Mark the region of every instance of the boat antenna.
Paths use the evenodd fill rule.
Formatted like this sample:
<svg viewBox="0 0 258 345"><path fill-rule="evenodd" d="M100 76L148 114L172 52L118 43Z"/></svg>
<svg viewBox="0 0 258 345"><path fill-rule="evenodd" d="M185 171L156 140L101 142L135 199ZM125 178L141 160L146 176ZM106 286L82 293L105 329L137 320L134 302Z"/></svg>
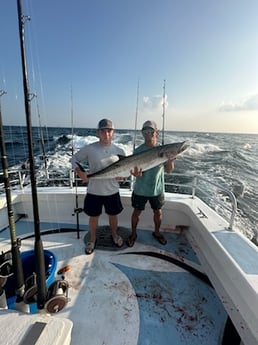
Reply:
<svg viewBox="0 0 258 345"><path fill-rule="evenodd" d="M76 216L76 222L77 236L78 240L80 237L79 218L79 213L83 212L82 211L82 208L79 208L78 197L78 193L77 186L78 182L74 171L73 172L73 180L75 180L75 206L74 213ZM73 101L73 89L71 84L71 118L72 136L72 157L74 154L74 120Z"/></svg>
<svg viewBox="0 0 258 345"><path fill-rule="evenodd" d="M166 81L164 78L163 91L163 100L162 105L163 109L162 118L162 145L164 145L164 138L165 122L165 109L166 105L165 102L165 98L166 94L165 93Z"/></svg>
<svg viewBox="0 0 258 345"><path fill-rule="evenodd" d="M12 263L14 277L16 286L15 291L17 297L16 300L17 307L19 310L23 306L19 303L23 301L23 297L25 290L24 277L21 257L20 253L20 249L19 240L17 239L13 208L11 194L11 190L9 181L8 170L8 165L6 149L4 138L3 124L2 120L1 101L1 97L7 92L3 90L0 90L0 143L1 149L3 174L7 205L8 217L10 232L11 241ZM3 291L0 294L2 296ZM24 311L23 309L19 311Z"/></svg>
<svg viewBox="0 0 258 345"><path fill-rule="evenodd" d="M136 105L135 121L134 134L133 148L133 152L134 152L136 144L136 136L137 126L138 116L138 112L139 96L139 77L138 79L137 86L137 90Z"/></svg>
<svg viewBox="0 0 258 345"><path fill-rule="evenodd" d="M30 97L28 76L25 49L25 44L24 25L27 20L30 20L30 17L23 15L22 10L21 0L17 0L17 6L19 29L20 48L21 52L21 58L23 77L24 101L26 117L27 131L28 142L30 175L33 209L34 221L35 243L34 248L35 252L36 266L36 279L38 291L37 292L37 306L40 311L44 308L46 296L46 285L45 268L44 253L43 246L40 234L40 226L39 213L36 181L35 166L33 148L32 134L31 113L31 101Z"/></svg>

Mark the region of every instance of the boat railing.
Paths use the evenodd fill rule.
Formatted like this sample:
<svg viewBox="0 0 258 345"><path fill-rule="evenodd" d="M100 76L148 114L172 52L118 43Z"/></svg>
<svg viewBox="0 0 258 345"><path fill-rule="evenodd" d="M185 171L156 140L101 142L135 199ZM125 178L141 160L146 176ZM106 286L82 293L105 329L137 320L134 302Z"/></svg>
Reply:
<svg viewBox="0 0 258 345"><path fill-rule="evenodd" d="M233 230L233 226L237 211L237 201L234 193L227 188L223 187L221 184L215 183L204 177L199 175L174 173L172 174L165 174L165 190L169 192L174 192L186 194L191 194L193 199L196 195L201 199L224 218L229 222L228 230Z"/></svg>
<svg viewBox="0 0 258 345"><path fill-rule="evenodd" d="M29 182L28 178L29 174L28 170L24 169L9 169L8 172L8 181L12 189L23 189L25 185L27 185ZM3 171L0 171L0 194L4 192L5 185L4 180L6 177Z"/></svg>
<svg viewBox="0 0 258 345"><path fill-rule="evenodd" d="M237 210L237 201L234 193L220 183L215 183L200 175L177 173L174 172L170 174L165 174L165 191L167 192L185 194L189 195L193 198L197 197L201 199L225 219L229 224L228 229L233 230L233 225ZM42 187L49 186L61 187L66 186L71 188L83 185L77 176L76 178L73 170L69 170L65 175L59 172L54 172L48 171L48 173L37 176L37 185ZM29 184L29 171L21 170L10 170L11 182L10 184L12 189L23 189L25 185ZM121 188L131 189L135 180L129 177L128 179L120 183ZM0 193L4 193L3 173L0 171Z"/></svg>

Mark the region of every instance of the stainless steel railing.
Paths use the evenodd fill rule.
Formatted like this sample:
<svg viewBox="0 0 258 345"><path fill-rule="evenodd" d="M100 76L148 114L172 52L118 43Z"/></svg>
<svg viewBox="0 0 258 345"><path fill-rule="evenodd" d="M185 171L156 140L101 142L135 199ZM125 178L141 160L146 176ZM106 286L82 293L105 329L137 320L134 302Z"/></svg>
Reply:
<svg viewBox="0 0 258 345"><path fill-rule="evenodd" d="M233 225L237 211L237 201L235 196L233 192L219 184L213 182L199 175L183 174L179 174L173 173L172 176L177 176L179 179L176 179L176 183L170 181L165 183L165 189L169 191L173 191L174 190L168 187L176 187L176 192L179 192L187 194L191 194L193 199L196 195L206 203L230 223L228 229L233 230ZM188 178L187 183L181 183L178 185L180 178L180 176ZM180 190L177 189L180 185ZM168 174L167 177L172 175Z"/></svg>
<svg viewBox="0 0 258 345"><path fill-rule="evenodd" d="M229 229L233 231L233 226L237 210L237 201L235 195L231 191L220 184L215 183L199 175L173 173L171 174L165 174L165 190L168 192L185 194L189 195L193 198L198 197L201 199L225 219L229 224ZM47 174L37 175L37 182L39 186L53 186L57 187L62 186L66 186L72 188L80 185L80 179L75 177L74 171L70 170L64 176L50 171ZM23 170L10 170L10 184L12 189L23 189L25 184L29 184L29 171ZM125 188L132 189L133 178L129 178L121 184L121 188ZM0 194L5 192L3 180L3 173L0 172Z"/></svg>

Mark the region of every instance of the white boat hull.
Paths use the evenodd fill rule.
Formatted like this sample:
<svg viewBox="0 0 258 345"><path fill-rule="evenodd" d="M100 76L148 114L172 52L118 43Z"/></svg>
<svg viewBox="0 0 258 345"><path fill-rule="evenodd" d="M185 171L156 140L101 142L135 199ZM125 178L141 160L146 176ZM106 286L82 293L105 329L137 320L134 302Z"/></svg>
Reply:
<svg viewBox="0 0 258 345"><path fill-rule="evenodd" d="M82 206L86 188L71 189L67 187L60 188L38 188L38 202L44 248L53 251L58 258L58 269L68 265L70 269L63 275L69 284L69 302L65 308L49 318L68 319L73 323L71 344L91 343L96 344L170 344L173 337L173 344L222 344L229 315L243 344L254 345L258 343L258 334L256 326L258 322L257 277L257 248L239 233L229 230L227 222L199 199L187 195L167 193L161 229L168 240L166 247L159 244L152 235L153 227L153 219L152 210L148 208L143 212L140 220L137 241L132 249L125 246L121 249L97 247L93 255L84 255L84 238L88 233L88 218L83 212L79 214L79 223L77 224L74 210L76 197L80 206ZM13 196L13 202L16 218L23 217L17 223L17 235L22 238L33 233L33 210L30 192L26 189ZM130 191L122 189L121 194L124 210L119 217L119 229L126 229L130 234L130 220L131 212ZM4 230L1 234L1 251L10 247L8 232ZM34 237L22 240L22 250L28 250L33 246ZM6 210L2 209L1 223L2 229L7 222ZM107 224L107 217L103 214L100 218L100 227ZM80 230L80 239L76 238L78 224ZM46 229L48 234L43 235Z"/></svg>

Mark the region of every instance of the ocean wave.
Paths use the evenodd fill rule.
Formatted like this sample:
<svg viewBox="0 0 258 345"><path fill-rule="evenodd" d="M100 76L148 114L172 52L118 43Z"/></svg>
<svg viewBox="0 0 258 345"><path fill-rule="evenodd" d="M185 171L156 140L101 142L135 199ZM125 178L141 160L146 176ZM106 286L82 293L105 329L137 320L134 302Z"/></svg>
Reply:
<svg viewBox="0 0 258 345"><path fill-rule="evenodd" d="M256 191L258 190L258 136L220 133L176 132L165 132L164 139L166 143L183 141L187 140L190 144L189 149L175 161L175 168L174 173L188 173L200 175L212 182L221 184L223 186L228 187L236 194L238 203L238 214L242 216L237 217L237 221L248 237L255 236L252 229L256 229L258 221L258 214L257 210L258 200L258 195ZM48 160L49 168L58 176L67 176L68 172L71 166L70 161L71 155L82 147L98 140L96 129L81 128L77 128L73 131L69 128L52 128L44 128L43 135L44 135L43 142ZM7 130L7 145L8 161L9 167L13 167L18 166L28 158L28 151L25 138L26 134L26 127L8 126ZM135 132L131 130L115 130L114 142L122 148L123 148L127 155L131 154L133 150L133 146L137 146L144 142L141 131ZM33 127L34 153L38 163L40 164L40 156L42 156L42 140L39 140L39 128ZM177 177L172 173L169 178L176 180ZM158 141L161 142L161 134Z"/></svg>

